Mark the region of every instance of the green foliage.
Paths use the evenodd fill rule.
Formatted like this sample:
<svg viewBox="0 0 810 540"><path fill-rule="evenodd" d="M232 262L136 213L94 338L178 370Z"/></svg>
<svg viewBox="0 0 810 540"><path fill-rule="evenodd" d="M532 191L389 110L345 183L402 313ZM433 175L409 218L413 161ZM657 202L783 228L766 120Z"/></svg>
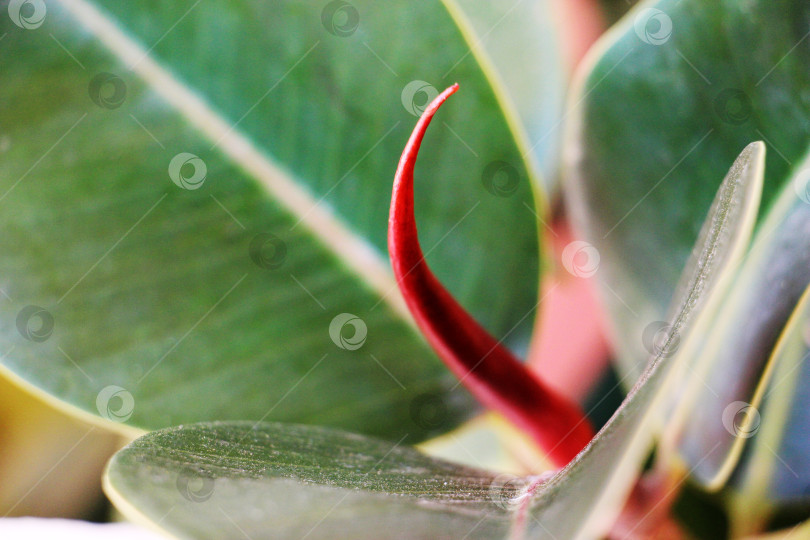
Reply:
<svg viewBox="0 0 810 540"><path fill-rule="evenodd" d="M808 505L808 329L810 265L810 6L800 0L658 0L635 5L592 51L562 112L563 70L547 2L449 0L409 3L268 1L142 2L55 0L46 4L11 2L0 22L0 71L0 127L0 268L5 347L2 374L70 412L141 436L114 456L104 479L106 493L125 514L181 538L519 538L582 539L603 536L616 521L653 448L655 471L722 495L734 537L761 532L773 520L806 518ZM591 443L564 470L521 478L433 459L408 445L456 427L476 409L415 331L387 266L385 233L393 171L406 137L428 100L455 81L463 87L426 138L416 174L433 180L416 187L419 238L438 277L484 326L518 350L525 348L537 302L538 246L558 168L557 129L564 123L562 172L570 211L595 265L628 397Z"/></svg>
<svg viewBox="0 0 810 540"><path fill-rule="evenodd" d="M445 8L438 2L387 6L361 1L331 15L324 5L302 2L207 2L186 6L173 2L89 2L75 0L49 3L41 28L20 28L8 17L0 18L4 51L0 63L6 82L0 90L0 118L5 143L0 175L3 289L10 299L0 307L6 320L4 368L19 381L78 411L148 430L202 420L279 420L331 425L398 440L406 434L412 442L450 429L471 413L472 405L413 329L387 265L385 235L392 174L408 132L434 88L456 78L465 82L464 96L431 137L420 167L436 180L417 194L420 231L435 271L488 328L524 348L535 302L538 265L532 182L539 170L527 169L493 85ZM505 163L498 177L482 176L490 163ZM437 407L441 414L425 422L424 404ZM357 347L341 345L357 329Z"/></svg>
<svg viewBox="0 0 810 540"><path fill-rule="evenodd" d="M154 524L184 538L216 538L232 535L235 527L255 538L298 538L302 535L327 538L372 538L387 530L386 536L412 538L470 537L475 538L591 538L604 533L604 527L613 521L642 466L676 378L671 376L691 360L689 347L679 350L679 341L689 339L704 307L717 301L749 240L761 192L764 148L760 142L746 148L728 174L702 230L693 257L686 267L668 326L668 340L652 355L647 370L621 407L590 444L567 467L548 477L506 478L445 464L409 450L348 434L297 426L241 423L191 425L148 434L123 450L111 461L105 483L108 493L128 515L145 517ZM224 492L209 504L193 505L195 497L210 497L221 483ZM177 512L164 513L168 506Z"/></svg>

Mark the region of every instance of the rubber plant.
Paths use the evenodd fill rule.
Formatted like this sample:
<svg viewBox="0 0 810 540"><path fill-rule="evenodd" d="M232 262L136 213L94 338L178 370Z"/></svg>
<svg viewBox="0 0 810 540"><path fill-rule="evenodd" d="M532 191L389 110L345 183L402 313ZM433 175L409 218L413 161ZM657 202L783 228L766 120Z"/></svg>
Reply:
<svg viewBox="0 0 810 540"><path fill-rule="evenodd" d="M810 507L806 388L810 302L810 74L810 8L800 0L658 0L638 4L590 50L557 125L564 124L561 175L567 211L580 235L553 262L578 279L595 278L606 310L624 400L603 427L594 426L586 411L512 354L509 325L521 327L510 305L535 303L512 278L530 279L513 244L527 237L516 210L532 199L527 185L519 204L489 211L484 240L423 254L419 240L447 229L436 218L464 192L462 159L444 159L447 136L465 141L447 121L445 138L430 138L433 118L462 119L500 172L512 159L526 164L516 176L531 178L536 191L543 156L534 152L527 108L516 107L521 78L490 59L498 45L474 45L480 64L455 74L464 91L438 111L459 86L450 86L425 105L404 104L418 120L400 156L390 201L387 245L401 301L388 299L386 273L361 241L352 243L356 259L334 257L339 245L356 239L320 206L306 213L307 193L292 179L305 178L312 189L323 189L304 155L323 144L321 133L304 133L303 151L286 144L287 108L272 109L270 128L239 116L220 96L236 92L213 66L210 78L200 77L182 51L149 28L138 5L62 0L56 12L81 23L93 40L68 28L50 35L60 50L48 51L18 32L6 38L33 59L67 51L79 67L124 59L141 79L128 82L105 70L90 80L90 98L100 109L115 110L131 92L156 135L134 113L128 125L111 116L93 116L94 128L110 134L103 151L82 156L123 195L111 204L65 160L44 165L52 175L71 180L71 189L52 193L23 181L33 169L17 171L8 190L31 206L82 194L102 209L97 225L122 212L134 225L114 244L101 226L82 247L117 246L163 202L180 221L171 227L144 223L121 263L103 265L109 251L77 281L70 272L80 259L53 258L43 246L9 242L7 255L12 297L40 298L12 308L19 346L1 359L6 376L87 419L101 418L131 435L141 435L111 458L104 477L105 493L124 514L178 538L602 538L742 537L770 533L806 537ZM541 456L522 476L443 460L408 445L451 430L473 412L470 396L504 417L535 444ZM260 334L251 300L264 286L276 310L302 299L339 307L379 299L386 307L373 322L380 338L362 367L345 361L366 342L366 322L349 312L315 316L343 356L336 365L313 353L311 319L292 307L283 318L260 311L278 344ZM363 118L375 101L351 93L363 84L381 84L350 69L354 53L335 40L324 57L304 40L287 40L294 60L282 80L310 54L343 66L311 85L348 100L347 118ZM165 341L172 316L114 309L104 298L139 294L135 285L115 294L110 282L147 280L144 252L171 267L156 297L124 305L177 305L180 313L200 311L201 318L180 339ZM169 177L182 192L166 193L121 171L128 143L145 152L172 144ZM449 14L465 22L436 41L452 48L460 38L487 34L469 20L472 3L422 3L416 20L437 21ZM338 40L358 30L357 8L346 2L330 2L320 14L326 31ZM392 2L389 14L364 6L374 44L407 40L411 26L373 24L405 9ZM69 89L53 95L63 107L28 112L68 134L84 121L65 113L73 97ZM188 123L215 143L208 154L180 152L172 133ZM335 209L357 231L370 227L351 207L364 199L360 188L345 190ZM414 420L426 402L446 407L441 426ZM250 3L265 16L307 10L292 0L280 6ZM209 171L232 183L194 198ZM177 227L205 231L187 245L168 240ZM285 93L297 112L327 124L332 120ZM261 274L243 273L230 257L246 252ZM288 363L256 360L259 347L269 343L275 359L290 350ZM217 331L249 323L242 342L225 340ZM194 20L226 29L232 20L212 12ZM324 371L302 397L292 392L322 365ZM198 274L220 278L217 294L197 285ZM511 292L503 298L485 281L488 270ZM0 66L30 76L27 66L3 56ZM541 192L535 191L540 228L549 215ZM11 237L44 225L22 221L20 231L0 223ZM16 18L16 26L42 24L35 11ZM479 265L471 246L495 249ZM159 122L166 102L182 114ZM269 385L256 374L277 374L284 384ZM456 380L434 363L426 341ZM160 364L182 346L184 360ZM110 330L131 322L133 336ZM390 131L373 130L372 140L387 140ZM63 219L82 214L74 200ZM425 54L439 51L426 32ZM172 65L186 84L180 84L162 65ZM139 46L138 40L157 41L154 52ZM516 134L509 145L499 135L510 128ZM198 324L207 331L184 344ZM502 190L485 173L484 188ZM498 88L481 90L483 74ZM103 318L91 310L101 304L109 310ZM416 222L424 205L432 219ZM268 203L254 179L274 196ZM467 291L458 302L447 290ZM405 61L388 70L415 69ZM281 285L289 276L299 291ZM193 82L206 99L187 89ZM423 337L415 336L407 312ZM126 33L116 21L129 19Z"/></svg>
<svg viewBox="0 0 810 540"><path fill-rule="evenodd" d="M704 311L718 302L744 252L752 230L762 187L764 146L753 142L736 160L720 188L683 277L673 306L666 338L661 340L645 371L618 411L596 436L579 408L549 389L482 328L450 296L427 267L418 242L413 210L413 173L417 154L429 122L445 99L459 88L456 84L443 92L426 108L405 149L396 172L389 224L389 245L395 276L417 324L444 362L483 404L499 411L535 439L558 470L535 476L505 479L497 474L432 459L406 447L327 428L250 422L197 424L153 432L132 443L112 459L106 479L107 493L124 510L143 515L170 532L195 538L217 538L228 535L235 523L247 537L379 537L560 538L593 537L607 532L622 508L621 500L631 491L677 377L692 356L677 352L679 340L690 338L708 321ZM219 508L219 514L200 509L198 498Z"/></svg>
<svg viewBox="0 0 810 540"><path fill-rule="evenodd" d="M78 475L74 469L120 444L149 430L207 420L266 420L322 424L414 444L450 431L478 412L468 393L452 378L416 331L392 275L385 250L391 172L408 132L446 73L465 81L464 109L435 135L446 151L423 158L445 175L441 188L419 197L423 239L457 253L456 259L436 258L434 268L452 291L487 328L518 350L527 348L537 296L539 261L534 212L545 214L546 201L533 195L555 165L556 134L523 158L513 131L533 140L552 126L565 83L546 2L513 8L509 1L398 3L381 10L375 2L248 1L210 0L187 5L182 1L34 0L3 2L0 17L1 68L0 105L1 271L7 346L0 362L0 425L4 426L0 463L2 515L39 513L56 498L72 510L82 497L55 487ZM469 44L501 18L504 24L487 35L522 33L521 41L492 41L469 56ZM481 180L469 191L466 173L455 165L472 159ZM106 459L87 468L88 485L100 496L96 473ZM521 77L521 93L509 96L509 80ZM89 499L83 517L99 504ZM19 400L28 392L37 405ZM498 272L504 262L516 270ZM509 230L514 242L500 241ZM25 391L4 391L11 384Z"/></svg>

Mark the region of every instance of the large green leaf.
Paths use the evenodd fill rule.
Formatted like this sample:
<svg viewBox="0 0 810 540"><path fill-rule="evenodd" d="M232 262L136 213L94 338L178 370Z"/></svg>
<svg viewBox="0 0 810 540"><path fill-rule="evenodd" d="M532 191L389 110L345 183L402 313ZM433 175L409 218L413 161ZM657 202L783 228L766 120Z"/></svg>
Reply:
<svg viewBox="0 0 810 540"><path fill-rule="evenodd" d="M120 509L132 517L140 517L183 538L218 538L232 536L234 528L253 538L375 538L381 535L393 538L596 538L610 527L643 463L678 371L688 360L689 347L679 350L681 340L688 344L694 325L706 323L701 313L726 286L744 252L754 225L762 184L763 144L755 143L746 148L728 174L716 198L676 294L665 336L643 375L622 406L588 446L567 467L546 477L505 477L429 459L407 448L327 429L277 424L224 423L186 426L149 433L122 450L111 460L105 480L106 491Z"/></svg>
<svg viewBox="0 0 810 540"><path fill-rule="evenodd" d="M496 474L432 459L409 447L318 427L275 424L226 423L202 424L157 431L144 436L120 452L111 463L104 484L109 497L132 518L140 514L155 523L165 514L159 525L180 538L215 539L235 537L241 531L254 540L266 538L459 538L469 531L469 538L503 538L509 529L508 503L523 484L514 477L499 478Z"/></svg>
<svg viewBox="0 0 810 540"><path fill-rule="evenodd" d="M413 329L390 274L384 253L390 183L398 155L431 88L413 80L439 85L448 68L465 89L442 114L442 127L429 134L419 166L438 181L416 194L420 234L435 272L490 330L519 344L526 336L536 298L537 250L529 173L491 85L450 14L439 1L408 3L268 1L134 2L63 0L10 5L0 20L2 85L0 115L0 231L4 370L15 380L82 411L147 429L206 419L270 419L328 424L397 439L408 433L414 440L449 428L469 411L469 398L461 391L447 393L453 383ZM425 422L424 407L436 407L442 413Z"/></svg>
<svg viewBox="0 0 810 540"><path fill-rule="evenodd" d="M600 275L622 365L631 381L640 373L646 353L642 338L646 327L662 317L682 263L687 257L725 165L752 139L763 139L771 150L763 196L763 215L791 176L792 166L807 150L810 139L810 73L806 68L810 60L810 4L797 0L707 1L699 0L664 0L639 4L593 51L578 92L572 99L572 122L566 147L569 183L579 224L601 255Z"/></svg>

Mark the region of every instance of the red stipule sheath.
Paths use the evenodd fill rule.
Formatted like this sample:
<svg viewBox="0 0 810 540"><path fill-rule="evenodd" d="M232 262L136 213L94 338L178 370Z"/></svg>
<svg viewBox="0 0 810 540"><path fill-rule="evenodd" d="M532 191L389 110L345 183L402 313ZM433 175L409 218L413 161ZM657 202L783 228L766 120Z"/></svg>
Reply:
<svg viewBox="0 0 810 540"><path fill-rule="evenodd" d="M433 116L445 100L459 88L456 83L442 92L425 110L418 122L404 150L396 172L390 211L388 245L396 280L411 313L427 340L447 366L483 405L499 412L533 438L555 466L563 466L588 444L594 432L578 405L555 392L541 381L471 317L443 287L427 266L419 244L414 216L413 175L415 161L425 132Z"/></svg>

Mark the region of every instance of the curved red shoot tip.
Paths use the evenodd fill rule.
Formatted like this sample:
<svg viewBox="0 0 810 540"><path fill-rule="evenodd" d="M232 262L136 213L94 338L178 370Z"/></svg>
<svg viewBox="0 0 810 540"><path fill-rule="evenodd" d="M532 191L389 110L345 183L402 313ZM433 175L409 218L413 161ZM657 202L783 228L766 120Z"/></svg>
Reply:
<svg viewBox="0 0 810 540"><path fill-rule="evenodd" d="M557 466L565 465L592 440L593 430L580 408L545 385L468 314L443 287L425 263L418 239L414 216L413 183L414 164L426 129L441 104L459 88L455 84L442 92L425 110L418 122L405 148L396 171L390 212L388 242L394 272L399 287L414 318L428 341L449 368L482 404L501 413L532 437Z"/></svg>

